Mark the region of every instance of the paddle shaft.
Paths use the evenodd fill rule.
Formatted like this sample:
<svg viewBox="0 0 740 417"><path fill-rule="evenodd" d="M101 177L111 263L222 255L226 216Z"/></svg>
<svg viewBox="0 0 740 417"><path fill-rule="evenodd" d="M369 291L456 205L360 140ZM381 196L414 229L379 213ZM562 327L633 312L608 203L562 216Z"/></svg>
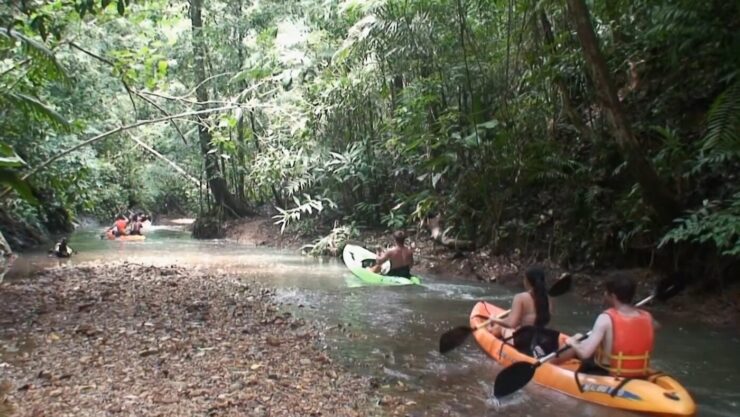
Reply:
<svg viewBox="0 0 740 417"><path fill-rule="evenodd" d="M556 351L549 354L539 359L533 366L537 367L543 363L548 361L561 354L571 348L571 345L566 345ZM649 302L655 298L654 294L647 297L641 301L636 304L635 307L639 307ZM592 333L592 331L588 331L585 335L583 335L577 339L579 343L580 342L588 338Z"/></svg>
<svg viewBox="0 0 740 417"><path fill-rule="evenodd" d="M505 318L511 313L511 309L510 309L501 313L495 317L492 317L481 323L474 328L473 331L476 331L487 326L497 319L501 319Z"/></svg>

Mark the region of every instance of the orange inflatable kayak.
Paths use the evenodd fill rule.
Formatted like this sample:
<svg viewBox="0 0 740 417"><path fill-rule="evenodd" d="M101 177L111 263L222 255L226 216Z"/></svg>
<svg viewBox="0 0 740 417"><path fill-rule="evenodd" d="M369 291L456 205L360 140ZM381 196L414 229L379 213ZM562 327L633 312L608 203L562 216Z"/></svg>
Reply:
<svg viewBox="0 0 740 417"><path fill-rule="evenodd" d="M105 238L109 240L132 241L136 241L145 240L147 236L141 235L125 235L117 237L111 232L106 232L105 234Z"/></svg>
<svg viewBox="0 0 740 417"><path fill-rule="evenodd" d="M628 379L617 377L592 375L581 373L575 374L581 362L575 359L560 365L544 363L536 370L533 380L540 385L582 400L609 407L660 416L693 416L696 412L695 402L685 388L672 377L651 369L649 378L643 379ZM492 358L505 367L519 361L534 363L535 359L518 351L511 345L503 342L485 329L474 332L474 337L481 348ZM473 329L490 317L499 315L504 309L488 303L478 302L470 314L470 325ZM561 347L568 336L561 334L560 339Z"/></svg>

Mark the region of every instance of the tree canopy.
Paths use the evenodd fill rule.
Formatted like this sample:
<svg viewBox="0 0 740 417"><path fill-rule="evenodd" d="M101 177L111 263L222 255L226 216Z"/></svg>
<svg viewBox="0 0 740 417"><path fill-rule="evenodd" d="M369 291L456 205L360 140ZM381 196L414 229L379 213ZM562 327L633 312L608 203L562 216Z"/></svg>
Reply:
<svg viewBox="0 0 740 417"><path fill-rule="evenodd" d="M393 0L207 1L49 0L0 4L0 181L15 191L2 194L3 223L21 220L52 230L83 215L107 218L128 208L141 207L154 212L217 213L221 216L251 215L260 206L276 207L281 227L315 229L333 223L390 228L409 227L433 215L442 214L448 235L502 252L515 248L564 263L646 264L656 256L672 269L680 264L710 278L731 276L737 270L740 245L740 6L737 2L698 2L690 0L587 1L481 0Z"/></svg>

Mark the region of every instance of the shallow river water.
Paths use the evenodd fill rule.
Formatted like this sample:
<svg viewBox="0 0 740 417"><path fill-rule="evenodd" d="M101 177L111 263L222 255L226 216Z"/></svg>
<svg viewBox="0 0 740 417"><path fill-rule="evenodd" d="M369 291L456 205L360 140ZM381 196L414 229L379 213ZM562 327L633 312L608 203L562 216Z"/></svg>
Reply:
<svg viewBox="0 0 740 417"><path fill-rule="evenodd" d="M365 287L337 260L316 260L288 251L243 246L224 241L199 241L190 239L189 234L176 228L152 227L145 241L127 242L100 240L95 229L79 231L71 235L70 244L79 253L70 260L52 259L42 252L22 254L7 279L25 276L43 266L92 261L127 261L160 265L198 265L225 272L240 274L275 286L280 300L307 318L318 318L327 324L326 342L335 359L362 373L376 377L380 385L389 387L411 403L411 415L440 416L597 416L614 417L635 415L579 401L532 384L501 404L492 401L492 382L500 368L477 347L472 338L463 346L444 357L437 352L439 336L448 329L466 323L470 310L476 301L483 300L508 306L512 291L497 285L448 280L443 277L423 276L423 286L391 287ZM652 311L663 327L658 334L654 366L674 376L688 388L698 403L699 416L740 417L740 337L734 332L715 329L665 316L659 308ZM587 305L567 295L556 300L554 322L567 333L587 330L598 311L598 306Z"/></svg>

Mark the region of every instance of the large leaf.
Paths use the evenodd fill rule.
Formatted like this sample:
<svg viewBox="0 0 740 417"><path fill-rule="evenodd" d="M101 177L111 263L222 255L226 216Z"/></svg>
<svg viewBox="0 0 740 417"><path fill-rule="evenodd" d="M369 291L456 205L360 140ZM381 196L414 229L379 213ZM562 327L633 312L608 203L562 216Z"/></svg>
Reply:
<svg viewBox="0 0 740 417"><path fill-rule="evenodd" d="M12 156L8 157L4 156L0 156L0 168L16 168L25 165L24 161L20 157L16 155L17 156Z"/></svg>
<svg viewBox="0 0 740 417"><path fill-rule="evenodd" d="M28 116L32 116L39 121L45 121L64 131L69 131L70 127L69 122L60 114L35 98L24 94L0 91L0 103L8 105L10 107L14 107Z"/></svg>
<svg viewBox="0 0 740 417"><path fill-rule="evenodd" d="M25 161L19 156L15 152L12 147L4 143L0 142L0 168L17 168L26 165Z"/></svg>
<svg viewBox="0 0 740 417"><path fill-rule="evenodd" d="M60 81L67 83L69 82L69 78L66 72L62 66L58 61L53 51L48 48L42 43L25 35L13 30L0 30L0 37L22 41L25 53L31 57L33 61L33 65L37 66L41 70L47 75L49 79Z"/></svg>
<svg viewBox="0 0 740 417"><path fill-rule="evenodd" d="M32 204L38 204L38 201L32 192L31 188L28 183L20 178L16 172L8 169L0 169L0 184L8 186L17 192L20 197Z"/></svg>

